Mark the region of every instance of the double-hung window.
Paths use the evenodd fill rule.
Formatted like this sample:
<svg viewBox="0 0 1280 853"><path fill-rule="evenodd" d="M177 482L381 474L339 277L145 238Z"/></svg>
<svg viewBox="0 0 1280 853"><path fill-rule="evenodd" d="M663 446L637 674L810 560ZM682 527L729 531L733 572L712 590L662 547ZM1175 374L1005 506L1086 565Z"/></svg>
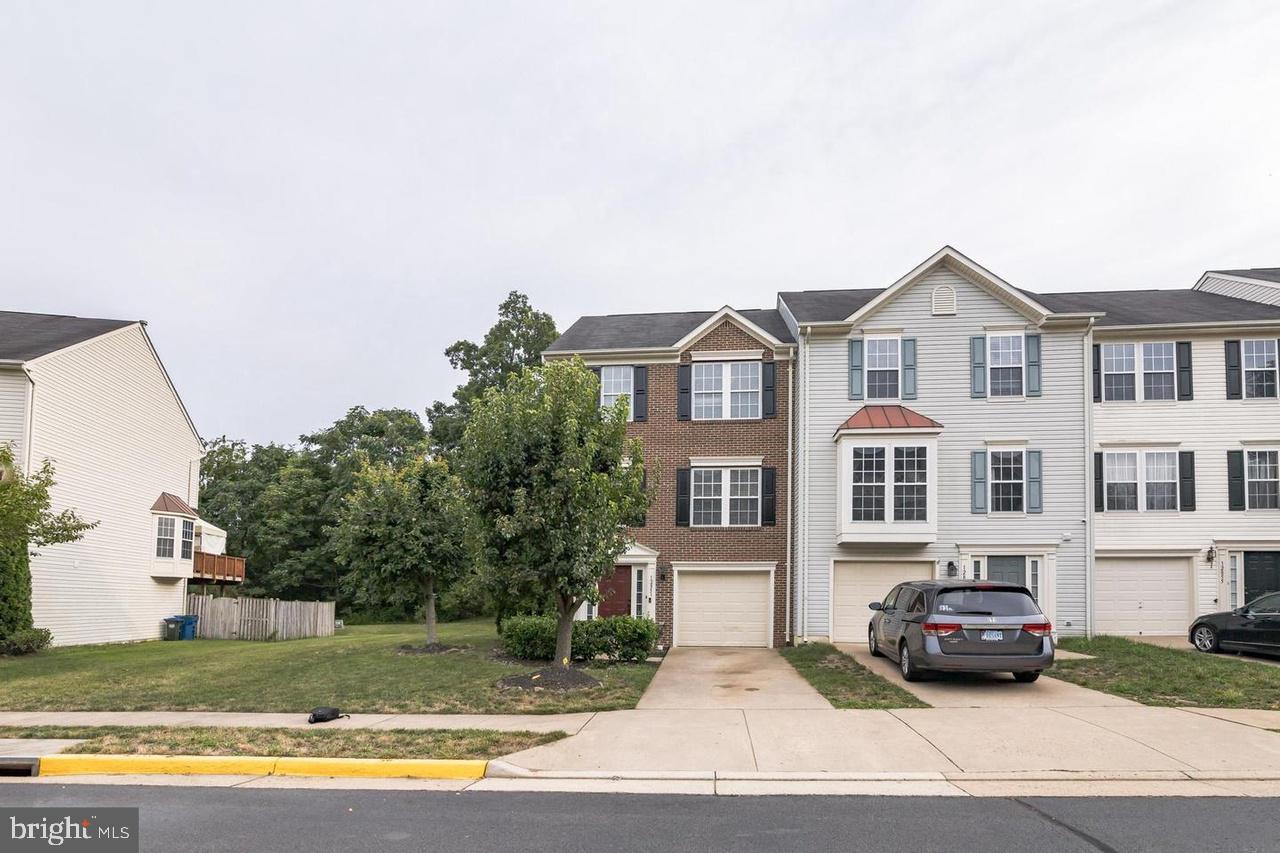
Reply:
<svg viewBox="0 0 1280 853"><path fill-rule="evenodd" d="M1142 344L1143 360L1143 400L1174 400L1176 396L1175 365L1176 365L1175 344L1171 342L1152 342Z"/></svg>
<svg viewBox="0 0 1280 853"><path fill-rule="evenodd" d="M1178 454L1171 451L1149 451L1144 454L1144 478L1145 508L1149 511L1176 511L1179 507L1178 489L1179 485Z"/></svg>
<svg viewBox="0 0 1280 853"><path fill-rule="evenodd" d="M1103 400L1108 401L1136 401L1136 368L1135 345L1130 343L1102 344Z"/></svg>
<svg viewBox="0 0 1280 853"><path fill-rule="evenodd" d="M756 419L761 418L762 374L760 361L734 361L730 362L695 362L692 366L693 419L698 420L729 419Z"/></svg>
<svg viewBox="0 0 1280 853"><path fill-rule="evenodd" d="M1277 398L1277 339L1263 339L1261 340L1243 340L1242 345L1244 376L1244 388L1246 398Z"/></svg>
<svg viewBox="0 0 1280 853"><path fill-rule="evenodd" d="M1024 335L1019 334L994 334L989 336L990 397L1021 397L1024 392Z"/></svg>
<svg viewBox="0 0 1280 853"><path fill-rule="evenodd" d="M185 518L182 522L182 534L180 555L182 560L191 559L193 555L194 535L194 521Z"/></svg>
<svg viewBox="0 0 1280 853"><path fill-rule="evenodd" d="M175 541L176 519L172 517L160 516L157 521L156 558L173 558L175 551Z"/></svg>
<svg viewBox="0 0 1280 853"><path fill-rule="evenodd" d="M851 483L851 520L855 522L885 522L887 508L892 505L892 522L919 522L928 520L927 502L928 452L925 446L889 446L851 447L852 472Z"/></svg>
<svg viewBox="0 0 1280 853"><path fill-rule="evenodd" d="M1134 451L1104 453L1104 471L1106 494L1106 511L1137 511L1139 507L1138 494L1139 487L1138 464L1138 453Z"/></svg>
<svg viewBox="0 0 1280 853"><path fill-rule="evenodd" d="M691 525L709 527L720 526L743 527L760 525L761 495L761 468L710 468L696 467L692 469Z"/></svg>
<svg viewBox="0 0 1280 853"><path fill-rule="evenodd" d="M623 395L628 396L628 421L633 417L634 407L632 402L634 370L631 365L625 366L602 366L600 372L600 403L602 407L610 407Z"/></svg>
<svg viewBox="0 0 1280 853"><path fill-rule="evenodd" d="M866 356L866 399L871 400L897 400L900 395L900 358L901 342L897 337L887 338L870 337L865 340Z"/></svg>
<svg viewBox="0 0 1280 853"><path fill-rule="evenodd" d="M1179 507L1179 464L1177 451L1154 450L1148 451L1127 450L1104 453L1105 507L1106 511L1177 511Z"/></svg>
<svg viewBox="0 0 1280 853"><path fill-rule="evenodd" d="M1246 478L1249 509L1280 509L1280 450L1249 450L1246 454Z"/></svg>
<svg viewBox="0 0 1280 853"><path fill-rule="evenodd" d="M990 467L991 511L996 513L1025 511L1025 450L999 450L990 452Z"/></svg>

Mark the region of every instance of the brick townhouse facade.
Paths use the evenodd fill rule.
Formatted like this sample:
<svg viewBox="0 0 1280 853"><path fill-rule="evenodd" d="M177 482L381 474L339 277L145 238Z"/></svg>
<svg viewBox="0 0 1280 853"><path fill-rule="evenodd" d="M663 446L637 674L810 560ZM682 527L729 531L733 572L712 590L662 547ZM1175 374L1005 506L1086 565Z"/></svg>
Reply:
<svg viewBox="0 0 1280 853"><path fill-rule="evenodd" d="M788 453L793 365L791 339L777 311L722 311L581 318L544 354L549 359L580 355L601 377L602 402L611 402L619 392L632 396L632 419L627 432L643 442L651 504L644 526L629 530L636 543L602 585L597 615L651 615L661 626L661 644L783 646L788 640L788 600L793 587L788 577L789 483Z"/></svg>

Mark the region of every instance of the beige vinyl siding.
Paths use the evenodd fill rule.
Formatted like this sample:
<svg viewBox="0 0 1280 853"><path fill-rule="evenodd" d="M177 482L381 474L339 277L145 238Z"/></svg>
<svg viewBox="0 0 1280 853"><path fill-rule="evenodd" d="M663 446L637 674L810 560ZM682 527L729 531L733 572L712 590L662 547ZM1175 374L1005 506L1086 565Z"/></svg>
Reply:
<svg viewBox="0 0 1280 853"><path fill-rule="evenodd" d="M12 450L15 463L19 466L23 466L26 432L26 411L30 384L23 370L0 368L0 444L8 444Z"/></svg>
<svg viewBox="0 0 1280 853"><path fill-rule="evenodd" d="M1196 453L1197 510L1193 512L1103 512L1094 514L1096 546L1100 555L1110 552L1195 552L1195 612L1202 613L1219 609L1221 570L1225 567L1206 563L1207 551L1213 543L1272 543L1257 550L1273 550L1280 542L1280 514L1275 511L1232 512L1228 509L1227 450L1244 450L1244 441L1269 441L1280 447L1280 403L1277 399L1227 400L1224 340L1262 337L1257 335L1119 335L1095 332L1096 342L1120 341L1129 342L1191 340L1192 348L1194 400L1186 401L1094 403L1094 450L1116 450L1116 444L1127 442ZM1219 545L1220 562L1225 561L1224 549Z"/></svg>
<svg viewBox="0 0 1280 853"><path fill-rule="evenodd" d="M180 580L156 581L151 576L155 531L150 506L164 490L195 504L190 467L202 451L140 325L135 325L31 362L29 368L35 383L32 448L33 464L47 457L56 465L57 484L52 492L54 510L73 508L86 519L101 522L79 542L45 547L32 561L34 623L51 630L58 645L158 638L162 617L183 611L184 582Z"/></svg>
<svg viewBox="0 0 1280 853"><path fill-rule="evenodd" d="M1231 297L1280 306L1280 285L1241 281L1229 278L1206 275L1195 289Z"/></svg>
<svg viewBox="0 0 1280 853"><path fill-rule="evenodd" d="M890 329L917 340L918 398L902 404L944 424L931 476L938 477L938 536L933 545L836 546L836 479L834 431L866 401L848 400L846 333L811 338L807 376L801 379L807 396L807 424L799 435L804 445L796 450L807 469L808 484L803 493L807 559L801 567L807 584L805 630L809 636L829 635L831 561L849 559L929 560L935 564L961 560L960 546L1025 547L1028 554L1055 554L1056 624L1062 634L1079 634L1085 631L1086 591L1085 415L1083 330L1068 332L1042 330L1043 396L1016 400L971 399L969 375L969 337L989 333L985 326L1025 323L1025 318L956 272L937 269L887 303L863 323L867 330ZM985 440L1027 439L1027 450L1041 450L1044 469L1044 513L1015 517L977 515L970 513L970 452L988 449ZM956 315L932 317L931 291L942 283L956 289Z"/></svg>

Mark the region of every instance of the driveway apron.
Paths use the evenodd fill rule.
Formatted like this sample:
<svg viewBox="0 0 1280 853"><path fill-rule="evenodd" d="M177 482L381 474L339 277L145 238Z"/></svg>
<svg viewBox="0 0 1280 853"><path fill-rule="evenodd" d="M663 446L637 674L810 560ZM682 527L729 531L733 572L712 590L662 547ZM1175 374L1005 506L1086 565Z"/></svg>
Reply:
<svg viewBox="0 0 1280 853"><path fill-rule="evenodd" d="M762 709L777 710L800 709L832 709L831 705L773 649L677 647L669 651L649 687L636 706L640 710L679 709Z"/></svg>

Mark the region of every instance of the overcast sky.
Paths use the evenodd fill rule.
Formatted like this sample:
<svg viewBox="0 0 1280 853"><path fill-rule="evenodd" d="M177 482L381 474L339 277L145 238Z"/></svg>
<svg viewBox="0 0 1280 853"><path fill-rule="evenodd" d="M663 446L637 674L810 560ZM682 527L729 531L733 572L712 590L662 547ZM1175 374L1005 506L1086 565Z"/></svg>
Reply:
<svg viewBox="0 0 1280 853"><path fill-rule="evenodd" d="M1280 7L1275 2L672 2L349 2L0 2L0 308L144 320L202 434L284 441L333 421L352 405L422 408L458 384L441 351L456 338L483 335L508 290L522 289L564 329L580 314L773 306L777 290L885 286L948 242L1019 287L1042 291L1191 286L1205 268L1280 265Z"/></svg>

